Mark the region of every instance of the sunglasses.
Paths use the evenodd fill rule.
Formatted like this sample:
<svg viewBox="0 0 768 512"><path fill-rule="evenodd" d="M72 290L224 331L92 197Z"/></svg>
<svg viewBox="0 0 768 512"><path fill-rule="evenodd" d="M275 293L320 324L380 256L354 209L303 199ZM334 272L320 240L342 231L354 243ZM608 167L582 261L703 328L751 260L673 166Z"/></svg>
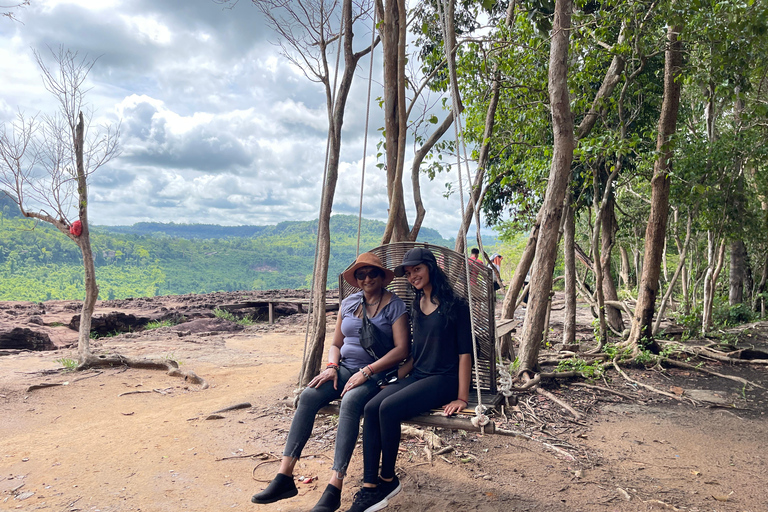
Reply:
<svg viewBox="0 0 768 512"><path fill-rule="evenodd" d="M354 274L355 279L362 281L368 278L374 279L382 275L382 273L379 269L373 268L369 270L357 270Z"/></svg>

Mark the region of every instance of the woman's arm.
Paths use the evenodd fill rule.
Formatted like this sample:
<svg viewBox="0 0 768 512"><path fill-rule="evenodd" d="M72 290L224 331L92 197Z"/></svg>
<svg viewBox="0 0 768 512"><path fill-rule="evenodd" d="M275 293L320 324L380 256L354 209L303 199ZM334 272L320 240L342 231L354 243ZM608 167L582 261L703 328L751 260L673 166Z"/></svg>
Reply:
<svg viewBox="0 0 768 512"><path fill-rule="evenodd" d="M341 396L343 397L346 392L362 384L374 374L391 368L407 357L409 348L408 343L408 314L403 314L392 325L394 348L381 358L366 366L366 374L361 371L353 375L347 382Z"/></svg>
<svg viewBox="0 0 768 512"><path fill-rule="evenodd" d="M343 318L341 311L339 311L335 328L333 340L329 352L328 364L332 364L338 367L340 360L340 350L343 344L344 337L341 331L341 326ZM337 389L338 379L338 370L332 366L328 366L308 384L308 387L318 387L329 380L333 380L334 384L334 389Z"/></svg>
<svg viewBox="0 0 768 512"><path fill-rule="evenodd" d="M408 357L409 353L408 320L408 314L406 313L398 318L392 326L393 339L394 343L394 348L380 358L369 365L375 374L390 369Z"/></svg>
<svg viewBox="0 0 768 512"><path fill-rule="evenodd" d="M457 399L444 406L444 414L449 416L460 411L468 406L469 389L471 377L471 354L459 354L459 383Z"/></svg>

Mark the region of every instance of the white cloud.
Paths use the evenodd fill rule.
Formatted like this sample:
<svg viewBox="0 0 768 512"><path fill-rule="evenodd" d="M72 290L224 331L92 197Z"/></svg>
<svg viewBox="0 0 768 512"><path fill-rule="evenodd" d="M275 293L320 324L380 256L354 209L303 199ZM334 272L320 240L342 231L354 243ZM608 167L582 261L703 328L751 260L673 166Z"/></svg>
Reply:
<svg viewBox="0 0 768 512"><path fill-rule="evenodd" d="M327 119L324 89L310 80L268 40L277 40L251 2L240 2L235 9L223 9L212 1L184 2L170 0L40 0L18 14L24 24L5 24L0 35L0 74L3 78L3 94L0 100L0 122L11 119L19 107L30 113L53 111L55 103L43 88L30 48L46 53L48 46L56 50L60 45L99 59L90 76L88 99L98 122L121 120L122 155L91 177L91 219L97 224L128 224L140 221L221 223L226 224L272 224L285 220L310 220L318 215L326 141ZM334 212L358 214L361 164L363 150L368 60L362 60L349 96L342 135L342 150ZM375 98L380 95L380 78L374 77L368 134L363 214L368 218L387 219L386 173L376 167L377 144L384 118ZM458 228L459 197L443 198L444 180L457 178L440 176L434 184L422 178L422 192L427 210L425 225L440 230L444 236L454 236ZM410 220L413 216L409 174L404 183ZM374 73L380 76L381 62L377 52Z"/></svg>

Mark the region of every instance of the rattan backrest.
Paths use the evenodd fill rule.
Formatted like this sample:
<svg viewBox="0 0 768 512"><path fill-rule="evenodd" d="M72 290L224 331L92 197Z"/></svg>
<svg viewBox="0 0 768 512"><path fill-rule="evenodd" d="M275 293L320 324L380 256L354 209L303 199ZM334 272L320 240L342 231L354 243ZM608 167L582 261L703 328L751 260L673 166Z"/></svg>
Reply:
<svg viewBox="0 0 768 512"><path fill-rule="evenodd" d="M495 335L493 273L487 266L470 263L471 276L472 306L471 313L473 318L475 339L477 346L477 358L475 362L480 378L479 389L496 394ZM407 251L415 247L424 247L433 252L439 265L447 275L457 295L464 297L469 304L464 255L445 247L416 242L398 242L377 247L369 251L378 256L385 267L392 269L401 264L403 257ZM414 294L405 278L395 278L388 288L399 296L409 306L409 313ZM345 281L340 274L339 279L339 301L359 290ZM478 385L475 381L475 373L473 368L472 379L474 387Z"/></svg>

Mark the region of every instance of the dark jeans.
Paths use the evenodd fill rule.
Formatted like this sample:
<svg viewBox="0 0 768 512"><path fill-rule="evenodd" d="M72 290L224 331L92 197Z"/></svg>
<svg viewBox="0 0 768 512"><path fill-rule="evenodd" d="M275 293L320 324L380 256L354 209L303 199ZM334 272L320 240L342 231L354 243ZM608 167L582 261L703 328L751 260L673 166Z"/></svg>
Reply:
<svg viewBox="0 0 768 512"><path fill-rule="evenodd" d="M401 434L401 422L434 408L444 406L458 397L458 377L454 375L429 376L418 379L412 376L388 386L365 405L363 436L364 466L364 482L374 484L378 482L379 463L381 462L381 476L388 479L395 476L394 470Z"/></svg>
<svg viewBox="0 0 768 512"><path fill-rule="evenodd" d="M357 369L350 369L342 365L339 370L337 389L334 389L333 381L326 382L317 388L305 388L301 394L298 406L293 418L283 455L296 458L300 458L303 449L311 434L317 411L339 397L346 383L353 374L357 373ZM335 447L334 463L332 469L345 476L358 436L360 419L366 404L380 389L375 384L384 374L375 374L368 381L346 393L341 400Z"/></svg>

